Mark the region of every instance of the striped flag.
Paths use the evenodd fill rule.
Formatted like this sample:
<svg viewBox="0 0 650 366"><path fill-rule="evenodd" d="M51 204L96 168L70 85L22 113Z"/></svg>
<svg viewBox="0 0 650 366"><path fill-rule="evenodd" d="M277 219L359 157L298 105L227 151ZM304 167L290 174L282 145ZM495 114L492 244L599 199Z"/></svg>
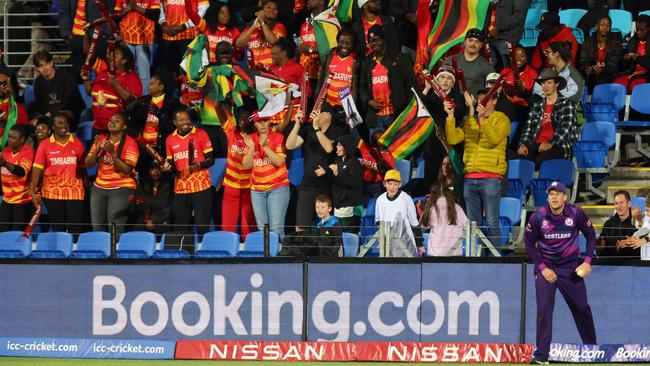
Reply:
<svg viewBox="0 0 650 366"><path fill-rule="evenodd" d="M417 72L426 66L430 72L439 60L450 48L463 42L467 30L474 28L483 29L486 18L490 0L441 0L432 24L430 17L430 11L428 7L430 0L420 0L417 12L418 22L420 30L418 34L418 45L416 67ZM428 28L429 32L425 42L424 38ZM427 19L427 12L430 19Z"/></svg>
<svg viewBox="0 0 650 366"><path fill-rule="evenodd" d="M335 12L336 16L341 23L346 23L352 20L352 8L355 0L330 0L329 7L333 8L334 12Z"/></svg>
<svg viewBox="0 0 650 366"><path fill-rule="evenodd" d="M341 27L339 21L332 8L330 8L313 17L312 21L314 28L314 33L318 47L318 51L321 59L325 57L329 51L337 46L336 37Z"/></svg>
<svg viewBox="0 0 650 366"><path fill-rule="evenodd" d="M383 145L392 155L397 162L404 159L422 144L437 127L432 117L419 97L412 87L413 96L410 102L405 109L395 120L379 139L379 143ZM455 149L451 148L448 152L453 166L458 174L463 174L463 163Z"/></svg>

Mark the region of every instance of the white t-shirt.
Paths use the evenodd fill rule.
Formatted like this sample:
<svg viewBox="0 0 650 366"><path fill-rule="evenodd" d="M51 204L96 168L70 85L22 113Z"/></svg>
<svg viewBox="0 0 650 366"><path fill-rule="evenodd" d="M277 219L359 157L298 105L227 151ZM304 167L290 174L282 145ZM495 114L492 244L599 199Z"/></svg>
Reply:
<svg viewBox="0 0 650 366"><path fill-rule="evenodd" d="M375 222L386 222L390 224L393 238L400 238L403 242L408 250L413 256L417 256L417 250L414 235L411 227L419 225L415 206L410 196L406 193L402 191L398 191L397 196L392 200L388 198L387 193L384 193L378 197L375 209ZM400 257L404 255L397 245L396 241L391 241L391 253L393 257Z"/></svg>

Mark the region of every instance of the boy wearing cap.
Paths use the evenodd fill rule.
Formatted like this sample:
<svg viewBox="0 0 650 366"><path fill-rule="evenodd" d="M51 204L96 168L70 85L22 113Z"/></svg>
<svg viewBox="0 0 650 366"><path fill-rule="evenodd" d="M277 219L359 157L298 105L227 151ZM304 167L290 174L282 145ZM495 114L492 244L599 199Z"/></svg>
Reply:
<svg viewBox="0 0 650 366"><path fill-rule="evenodd" d="M566 188L562 182L554 181L547 188L548 204L540 209L530 217L525 232L525 242L528 253L534 265L537 311L536 349L532 363L547 364L552 336L552 319L556 290L559 289L573 315L579 333L584 344L597 344L596 334L591 310L587 300L587 293L583 278L591 273L591 262L596 244L596 235L590 219L579 207L566 203ZM584 260L580 264L579 231L583 234L587 241L587 248Z"/></svg>
<svg viewBox="0 0 650 366"><path fill-rule="evenodd" d="M535 162L538 169L542 161L553 159L571 159L572 145L579 137L579 129L577 125L577 116L574 103L560 95L558 91L566 87L566 80L559 76L557 72L551 69L544 69L535 81L540 84L545 98L532 105L529 116L520 138L518 152L520 159L527 159Z"/></svg>
<svg viewBox="0 0 650 366"><path fill-rule="evenodd" d="M484 33L475 27L467 31L463 45L463 52L450 57L455 58L459 68L462 70L466 80L468 90L471 95L475 96L478 91L484 87L484 83L487 75L495 71L491 64L484 58L480 54L485 38ZM451 60L447 60L446 64L451 64Z"/></svg>
<svg viewBox="0 0 650 366"><path fill-rule="evenodd" d="M366 59L362 65L359 93L362 106L366 106L366 117L364 121L371 133L375 130L382 131L386 130L393 121L395 116L402 112L410 99L411 94L410 89L416 86L415 76L412 61L405 55L400 53L394 54L387 49L386 36L382 26L375 24L369 29L367 40L372 49L372 54Z"/></svg>
<svg viewBox="0 0 650 366"><path fill-rule="evenodd" d="M540 23L536 27L540 32L535 49L534 49L530 64L534 69L538 70L544 67L550 67L545 55L551 43L558 41L567 41L571 42L571 63L575 66L578 47L577 41L570 27L560 23L560 19L557 12L546 12L541 17Z"/></svg>
<svg viewBox="0 0 650 366"><path fill-rule="evenodd" d="M375 213L375 221L388 223L391 227L392 237L401 239L405 246L412 256L416 257L418 252L423 253L427 250L422 245L421 241L416 242L414 234L414 230L421 231L417 226L419 224L415 207L411 197L407 193L400 190L401 184L401 176L398 170L389 170L385 175L383 184L387 191L379 196L376 202ZM394 257L400 257L405 255L394 241L391 245L391 255Z"/></svg>

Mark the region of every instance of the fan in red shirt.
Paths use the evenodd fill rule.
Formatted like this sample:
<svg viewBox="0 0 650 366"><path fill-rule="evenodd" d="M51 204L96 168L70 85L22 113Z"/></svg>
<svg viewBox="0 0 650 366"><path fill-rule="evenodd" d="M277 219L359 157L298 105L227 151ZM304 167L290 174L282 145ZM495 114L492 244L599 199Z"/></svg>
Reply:
<svg viewBox="0 0 650 366"><path fill-rule="evenodd" d="M93 136L102 133L108 133L108 122L113 115L124 110L129 101L133 99L141 96L143 91L142 84L135 70L134 59L133 55L126 46L117 46L115 54L115 76L111 76L108 71L108 66L106 62L98 58L93 68L97 75L92 85L88 74L82 71L81 76L84 81L84 85L86 92L92 97L92 113L95 120L93 126Z"/></svg>
<svg viewBox="0 0 650 366"><path fill-rule="evenodd" d="M539 70L543 67L546 68L551 67L545 56L544 51L549 48L551 43L559 41L567 41L571 42L571 59L574 67L577 59L578 44L576 39L572 32L572 29L560 23L559 15L555 12L547 12L542 15L541 20L537 27L540 31L536 47L534 49L530 64L533 68Z"/></svg>
<svg viewBox="0 0 650 366"><path fill-rule="evenodd" d="M267 68L272 63L271 56L271 46L279 41L278 39L286 36L286 27L277 21L278 9L277 0L261 0L262 9L255 13L256 17L252 25L246 28L239 37L236 42L236 47L242 49L248 46L249 55L248 59L249 67L253 69L260 70Z"/></svg>
<svg viewBox="0 0 650 366"><path fill-rule="evenodd" d="M238 227L242 240L256 227L255 218L252 207L250 190L251 184L252 168L244 167L243 160L249 149L244 140L244 136L247 136L255 132L252 114L253 107L246 105L237 112L237 125L227 134L228 146L226 169L222 184L223 188L222 215L222 230L236 232Z"/></svg>
<svg viewBox="0 0 650 366"><path fill-rule="evenodd" d="M29 134L29 130L26 125L15 125L10 130L8 135L7 146L2 152L0 159L0 174L2 182L2 188L3 198L0 204L0 231L17 230L22 230L31 217L34 208L31 202L31 197L29 191L28 178L32 165L34 157L34 151L29 145L25 143Z"/></svg>
<svg viewBox="0 0 650 366"><path fill-rule="evenodd" d="M231 11L227 4L220 2L213 3L208 8L203 18L200 17L194 6L192 6L192 1L186 1L186 12L191 20L196 24L199 31L207 37L208 45L209 63L217 63L216 54L216 48L218 43L224 41L228 42L235 49L235 43L241 33L238 27L234 26L234 17L232 17Z"/></svg>
<svg viewBox="0 0 650 366"><path fill-rule="evenodd" d="M282 79L299 87L301 86L305 74L305 70L302 65L294 60L295 50L293 42L286 38L280 38L278 42L272 48L272 56L273 64L269 66L270 71L278 76ZM292 114L288 120L286 116L288 109L285 109L281 112L271 117L271 123L275 125L275 130L281 132L285 129L289 121L294 118L301 102L301 98L293 98L292 102L294 106ZM307 99L311 94L310 84L307 83Z"/></svg>
<svg viewBox="0 0 650 366"><path fill-rule="evenodd" d="M33 164L30 188L30 192L34 206L39 206L42 200L47 208L53 231L66 231L76 234L82 231L80 224L83 219L83 205L84 195L83 176L85 176L84 161L84 147L81 141L69 132L69 120L66 114L58 113L53 118L52 128L53 132L49 139L44 140L39 144ZM39 192L38 187L41 175L43 174L42 185Z"/></svg>
<svg viewBox="0 0 650 366"><path fill-rule="evenodd" d="M175 132L168 136L166 140L166 157L176 173L174 185L174 197L171 205L172 211L172 224L177 225L176 230L188 232L190 230L189 225L192 221L192 213L194 213L194 224L200 233L208 232L212 203L211 176L208 168L214 164L213 151L208 134L203 130L192 126L189 114L185 109L175 111L174 118ZM166 173L172 169L163 169Z"/></svg>
<svg viewBox="0 0 650 366"><path fill-rule="evenodd" d="M109 135L97 135L95 140L85 160L85 167L89 168L98 165L97 176L93 186L90 201L92 226L94 231L108 231L107 225L115 225L116 234L120 234L124 231L127 218L127 214L130 204L129 199L135 192L136 185L135 174L135 169L139 156L139 147L135 140L126 133L127 126L126 122L127 118L124 113L117 113L112 116L108 125Z"/></svg>
<svg viewBox="0 0 650 366"><path fill-rule="evenodd" d="M320 66L320 58L314 30L313 19L318 15L327 9L328 2L324 0L307 1L307 7L310 11L310 17L304 21L300 28L300 41L297 45L296 51L299 56L299 62L307 72L308 78L313 80L317 79Z"/></svg>
<svg viewBox="0 0 650 366"><path fill-rule="evenodd" d="M646 83L649 78L650 62L650 56L647 51L647 43L649 39L650 21L650 16L646 15L641 15L637 18L635 35L630 40L625 48L621 67L623 70L620 76L614 80L614 83L625 85L630 93L636 85Z"/></svg>

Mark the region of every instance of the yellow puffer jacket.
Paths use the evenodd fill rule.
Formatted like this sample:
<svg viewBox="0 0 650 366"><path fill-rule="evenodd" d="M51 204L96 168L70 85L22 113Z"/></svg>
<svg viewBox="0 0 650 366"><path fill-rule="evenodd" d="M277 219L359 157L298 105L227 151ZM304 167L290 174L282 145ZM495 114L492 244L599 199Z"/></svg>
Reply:
<svg viewBox="0 0 650 366"><path fill-rule="evenodd" d="M503 112L494 111L486 120L482 121L479 128L476 119L472 116L467 119L462 127L455 127L456 122L453 116L446 119L446 137L451 146L465 141L464 156L464 173L495 173L505 176L507 172L507 167L506 152L507 140L510 133L510 120Z"/></svg>

